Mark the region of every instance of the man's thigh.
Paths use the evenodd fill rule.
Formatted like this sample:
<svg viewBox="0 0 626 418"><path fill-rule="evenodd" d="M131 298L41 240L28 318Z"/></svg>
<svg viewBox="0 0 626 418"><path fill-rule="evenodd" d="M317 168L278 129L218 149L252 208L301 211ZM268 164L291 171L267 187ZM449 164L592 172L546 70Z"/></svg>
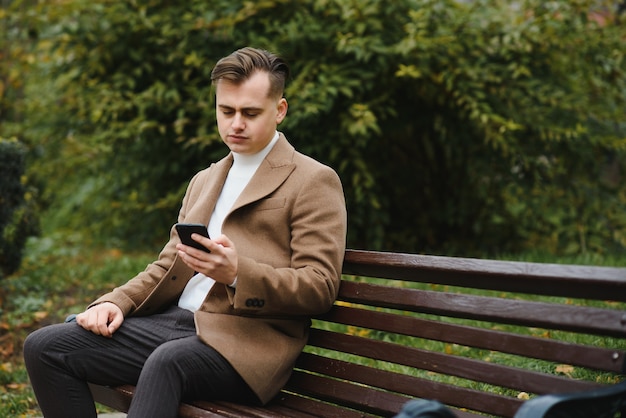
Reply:
<svg viewBox="0 0 626 418"><path fill-rule="evenodd" d="M197 336L193 335L189 337L166 342L159 346L150 356L143 369L140 384L147 384L155 387L166 384L175 386L165 391L179 392L184 400L226 400L247 403L258 403L258 399L243 379L227 360L213 348L203 343Z"/></svg>
<svg viewBox="0 0 626 418"><path fill-rule="evenodd" d="M195 334L192 312L177 308L173 308L163 313L146 317L128 317L119 329L109 338L96 335L74 323L54 325L41 330L49 340L46 349L46 354L60 362L70 373L84 380L100 384L114 385L124 383L136 383L146 360L157 347L167 341Z"/></svg>

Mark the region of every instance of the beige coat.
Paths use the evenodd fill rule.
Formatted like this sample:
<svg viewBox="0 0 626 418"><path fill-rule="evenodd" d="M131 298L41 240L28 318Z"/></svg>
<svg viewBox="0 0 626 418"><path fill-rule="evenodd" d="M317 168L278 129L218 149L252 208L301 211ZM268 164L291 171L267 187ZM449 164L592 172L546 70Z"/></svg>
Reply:
<svg viewBox="0 0 626 418"><path fill-rule="evenodd" d="M296 151L282 135L265 159L224 220L222 232L234 242L239 256L236 290L217 282L195 315L197 332L202 341L216 349L231 363L264 403L270 400L287 381L296 358L306 343L311 316L329 310L337 295L345 247L346 225L346 209L341 183L333 170ZM176 303L193 272L178 258L175 245L180 241L173 227L168 241L156 261L130 281L98 299L94 304L110 301L119 306L126 315L149 315L163 310ZM178 218L179 222L207 224L233 161L232 154L197 174L190 182Z"/></svg>

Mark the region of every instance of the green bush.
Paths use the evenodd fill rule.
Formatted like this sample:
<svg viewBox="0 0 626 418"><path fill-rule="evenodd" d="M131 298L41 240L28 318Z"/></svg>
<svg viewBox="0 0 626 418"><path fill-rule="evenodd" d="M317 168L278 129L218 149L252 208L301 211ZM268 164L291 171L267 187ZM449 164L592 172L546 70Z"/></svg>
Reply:
<svg viewBox="0 0 626 418"><path fill-rule="evenodd" d="M33 190L26 186L24 180L26 148L16 140L4 139L0 137L0 278L14 272L19 268L26 239L38 232L38 223L35 212Z"/></svg>
<svg viewBox="0 0 626 418"><path fill-rule="evenodd" d="M46 195L53 203L48 226L87 231L93 239L116 239L136 247L162 242L175 217L186 182L195 172L226 153L217 135L209 73L218 58L247 44L279 52L292 63L293 77L286 91L291 109L282 129L299 149L335 167L343 180L348 204L350 247L468 255L541 249L558 255L626 250L626 187L620 177L625 165L626 127L623 121L626 92L625 25L618 24L612 3L593 0L526 1L480 0L465 3L454 0L303 0L211 0L123 2L73 0L57 3L40 2L24 13L22 25L37 42L36 55L24 89L26 103L24 136L45 150L34 168L48 180Z"/></svg>

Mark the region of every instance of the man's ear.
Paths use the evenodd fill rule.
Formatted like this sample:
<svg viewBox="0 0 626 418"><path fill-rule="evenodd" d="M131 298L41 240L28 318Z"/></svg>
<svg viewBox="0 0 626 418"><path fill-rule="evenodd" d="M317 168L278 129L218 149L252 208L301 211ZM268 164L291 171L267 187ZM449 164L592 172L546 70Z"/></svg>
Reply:
<svg viewBox="0 0 626 418"><path fill-rule="evenodd" d="M281 98L278 103L277 106L277 110L276 123L277 125L281 123L284 119L287 113L288 108L288 104L285 98Z"/></svg>

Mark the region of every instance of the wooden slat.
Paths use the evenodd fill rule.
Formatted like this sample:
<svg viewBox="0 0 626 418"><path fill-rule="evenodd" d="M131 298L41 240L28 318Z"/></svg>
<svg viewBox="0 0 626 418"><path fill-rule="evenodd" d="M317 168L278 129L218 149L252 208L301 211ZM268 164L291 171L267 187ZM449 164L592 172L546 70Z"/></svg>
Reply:
<svg viewBox="0 0 626 418"><path fill-rule="evenodd" d="M97 385L89 383L89 387L95 401L109 407L122 412L128 412L128 411L134 390L134 387L129 385L125 385L115 388Z"/></svg>
<svg viewBox="0 0 626 418"><path fill-rule="evenodd" d="M440 284L514 292L602 300L610 300L626 302L626 268L564 265L554 264L487 260L467 258L352 250L346 250L343 272L348 274Z"/></svg>
<svg viewBox="0 0 626 418"><path fill-rule="evenodd" d="M217 407L211 408L201 408L193 405L185 404L181 404L179 408L178 418L255 418L253 417L247 417L232 411L227 408L221 408Z"/></svg>
<svg viewBox="0 0 626 418"><path fill-rule="evenodd" d="M413 398L435 399L449 406L456 406L486 413L508 416L512 416L521 404L520 400L503 396L425 379L378 369L335 359L328 358L307 353L303 353L299 359L296 368L330 376L337 379L348 380L384 390L407 395ZM332 385L334 381L330 380L328 384Z"/></svg>
<svg viewBox="0 0 626 418"><path fill-rule="evenodd" d="M135 388L131 385L124 385L114 388L106 386L97 385L89 383L89 387L95 401L102 404L119 411L128 412ZM181 404L179 411L179 417L184 418L242 418L242 415L231 414L226 411L219 412L219 408L209 409L205 409L199 408L193 405L185 404Z"/></svg>
<svg viewBox="0 0 626 418"><path fill-rule="evenodd" d="M626 334L626 315L624 311L508 299L412 289L399 288L346 281L341 283L339 299L349 302L423 313L534 327L539 327L607 336L622 337Z"/></svg>
<svg viewBox="0 0 626 418"><path fill-rule="evenodd" d="M286 418L290 417L307 418L314 418L315 416L308 413L297 412L286 408L276 407L272 408L255 406L244 405L230 402L220 401L209 402L203 401L194 401L192 405L215 414L220 417L237 418Z"/></svg>
<svg viewBox="0 0 626 418"><path fill-rule="evenodd" d="M306 373L296 370L292 375L286 386L287 390L306 395L311 395L317 399L350 407L361 410L368 413L386 416L391 416L401 410L402 407L410 398L391 393L376 390L366 387L353 384L347 381L331 381L324 377Z"/></svg>
<svg viewBox="0 0 626 418"><path fill-rule="evenodd" d="M311 374L295 371L288 383L288 388L296 391L299 393L310 393L319 398L331 402L347 405L352 405L355 409L359 409L367 413L372 413L378 416L391 417L395 416L409 399L390 393L376 391L362 386L355 385L347 381L331 381L327 378ZM455 415L459 418L475 418L482 415L478 415L470 412L455 410ZM337 418L341 418L340 414Z"/></svg>
<svg viewBox="0 0 626 418"><path fill-rule="evenodd" d="M341 306L335 306L327 313L316 318L320 320L394 333L461 345L524 356L611 372L624 373L624 359L626 355L624 351L586 346L547 339L521 335L500 331L447 323L395 314Z"/></svg>
<svg viewBox="0 0 626 418"><path fill-rule="evenodd" d="M318 417L359 418L373 418L377 416L368 414L361 411L348 409L343 407L322 402L321 401L303 397L296 394L288 393L283 391L274 402L279 405L283 405L292 411L296 411L296 413L306 413ZM272 403L268 406L272 409Z"/></svg>
<svg viewBox="0 0 626 418"><path fill-rule="evenodd" d="M328 402L346 406L362 411L366 414L372 414L385 417L393 417L401 410L403 405L410 399L396 394L376 390L341 380L332 381L324 377L295 370L286 386L286 390L302 394L309 394L316 398ZM456 418L475 418L480 415L465 411L455 410ZM339 418L343 418L343 415L329 415Z"/></svg>
<svg viewBox="0 0 626 418"><path fill-rule="evenodd" d="M550 375L483 361L435 352L349 335L314 329L311 333L308 345L354 354L372 359L384 361L449 375L517 390L543 394L558 391L562 392L584 390L596 388L600 385L584 381L574 380L558 376Z"/></svg>

